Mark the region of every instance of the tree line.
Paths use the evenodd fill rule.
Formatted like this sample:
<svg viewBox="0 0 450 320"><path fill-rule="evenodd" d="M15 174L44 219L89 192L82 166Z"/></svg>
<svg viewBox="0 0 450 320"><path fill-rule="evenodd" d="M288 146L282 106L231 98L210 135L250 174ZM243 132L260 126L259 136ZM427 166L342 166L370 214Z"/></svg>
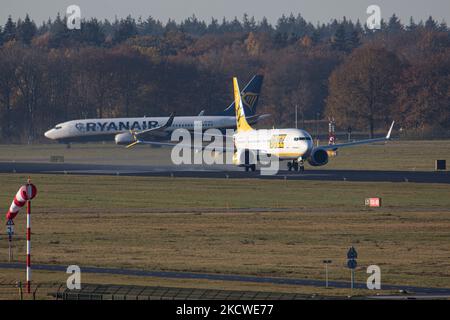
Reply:
<svg viewBox="0 0 450 320"><path fill-rule="evenodd" d="M207 114L214 114L224 109L232 100L231 76L237 75L242 85L258 72L266 75L258 112L272 113L268 125L293 126L296 108L301 120L335 118L339 128L352 127L372 134L395 118L404 132L441 135L448 134L450 126L450 32L445 22L437 22L432 17L417 23L412 19L405 25L394 15L387 21L382 21L380 30L369 30L358 21L354 22L345 18L314 26L299 15L281 16L273 26L264 17L260 22L245 14L242 19L201 21L194 16L177 23L171 19L165 24L150 17L146 19L129 17L114 21L82 20L80 30L68 30L66 19L59 16L38 26L29 16L15 21L10 17L0 29L0 142L30 142L43 140L43 132L57 123L79 118L98 117L154 116L167 115L174 110L179 115L193 115L205 109Z"/></svg>

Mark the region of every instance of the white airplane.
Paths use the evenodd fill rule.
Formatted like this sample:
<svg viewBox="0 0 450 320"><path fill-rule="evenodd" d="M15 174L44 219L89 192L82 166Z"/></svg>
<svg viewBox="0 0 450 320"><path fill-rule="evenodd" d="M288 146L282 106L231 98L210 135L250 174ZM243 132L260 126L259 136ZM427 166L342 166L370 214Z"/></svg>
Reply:
<svg viewBox="0 0 450 320"><path fill-rule="evenodd" d="M104 141L114 138L116 144L123 145L127 145L135 141L135 137L141 139L170 140L172 131L182 128L192 131L194 130L194 122L201 121L205 130L211 128L223 129L234 128L236 124L234 113L234 102L232 102L224 111L216 115L204 115L204 109L196 116L180 116L174 117L173 114L168 117L113 118L74 120L58 124L53 128L45 132L45 136L50 139L63 143L97 141ZM263 75L255 75L242 91L245 107L248 112L248 121L253 124L269 116L268 114L260 115L256 115L256 109L259 97L263 79Z"/></svg>
<svg viewBox="0 0 450 320"><path fill-rule="evenodd" d="M305 130L291 128L285 129L260 129L256 130L251 127L246 118L238 83L237 78L233 78L234 93L235 99L235 118L237 131L233 134L234 149L228 149L224 148L223 151L228 152L234 152L233 157L233 163L239 166L244 167L246 171L256 171L256 160L263 155L270 157L276 157L280 161L288 161L288 170L304 171L304 162L306 161L313 166L322 166L327 164L331 154L335 154L337 149L344 147L388 141L390 138L394 123L392 123L386 136L381 138L370 139L338 144L319 146L315 147L311 135ZM135 142L128 146L129 147L139 144L176 145L172 143L161 143L154 141L149 141L141 140L136 135ZM202 148L207 150L208 146Z"/></svg>

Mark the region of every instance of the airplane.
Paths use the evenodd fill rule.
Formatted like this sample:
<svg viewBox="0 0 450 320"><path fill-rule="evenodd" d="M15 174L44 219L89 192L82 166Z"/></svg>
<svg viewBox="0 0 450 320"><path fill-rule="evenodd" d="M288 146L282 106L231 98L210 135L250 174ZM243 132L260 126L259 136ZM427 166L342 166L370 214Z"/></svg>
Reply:
<svg viewBox="0 0 450 320"><path fill-rule="evenodd" d="M288 161L288 169L296 171L304 171L305 160L312 166L322 166L328 163L330 155L335 154L338 149L345 147L389 141L393 128L395 122L392 123L386 136L385 137L362 140L344 143L318 146L314 146L312 137L306 130L292 128L282 129L253 129L250 125L246 118L241 94L239 90L238 80L234 77L233 82L235 101L235 112L236 130L232 137L234 144L234 149L222 149L226 152L233 152L233 163L241 167L245 167L245 171L256 171L255 154L256 159L262 155L269 157L275 157L280 161ZM140 140L139 137L134 137L136 141L128 146L129 147L139 144L163 144L153 141ZM164 145L170 145L174 146L177 144L164 143Z"/></svg>
<svg viewBox="0 0 450 320"><path fill-rule="evenodd" d="M214 128L221 129L234 128L236 124L234 113L234 100L223 112L213 115L204 115L204 109L196 116L187 116L151 117L129 118L111 118L74 120L58 124L43 134L49 139L68 144L72 142L105 141L114 138L116 144L121 145L127 145L135 141L135 136L150 138L158 140L169 140L173 130L183 128L193 132L195 121L202 121L204 129ZM253 124L269 116L269 114L257 115L256 111L264 75L255 75L249 82L242 91L244 107L248 115L248 121Z"/></svg>

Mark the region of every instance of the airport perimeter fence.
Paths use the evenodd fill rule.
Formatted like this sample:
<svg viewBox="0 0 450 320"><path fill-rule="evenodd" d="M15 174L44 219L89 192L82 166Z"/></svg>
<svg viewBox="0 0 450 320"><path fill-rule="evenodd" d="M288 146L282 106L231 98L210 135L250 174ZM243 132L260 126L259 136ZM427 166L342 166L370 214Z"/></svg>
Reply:
<svg viewBox="0 0 450 320"><path fill-rule="evenodd" d="M32 285L32 289L30 294L26 293L26 289L23 283L12 281L0 280L0 300L4 299L11 300L46 300L50 299L63 300L301 300L305 299L318 298L313 296L293 293L250 291L224 290L211 289L191 288L162 287L158 286L153 287L147 286L121 285L95 284L82 284L81 290L69 290L64 283L44 283Z"/></svg>
<svg viewBox="0 0 450 320"><path fill-rule="evenodd" d="M112 285L86 284L79 290L72 290L66 289L52 294L53 298L65 300L289 300L310 299L315 297L302 294L253 291L222 290L194 288L158 287L123 285Z"/></svg>
<svg viewBox="0 0 450 320"><path fill-rule="evenodd" d="M18 281L8 281L0 278L0 300L42 300L55 299L51 295L51 293L56 292L60 292L66 288L66 284L58 283L40 283L32 284L31 288L31 292L29 295L26 291L26 283Z"/></svg>

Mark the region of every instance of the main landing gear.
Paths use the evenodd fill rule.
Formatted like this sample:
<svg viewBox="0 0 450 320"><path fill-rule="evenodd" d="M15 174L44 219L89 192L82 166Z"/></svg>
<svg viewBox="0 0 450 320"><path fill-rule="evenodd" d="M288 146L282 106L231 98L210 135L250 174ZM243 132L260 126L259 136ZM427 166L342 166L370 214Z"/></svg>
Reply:
<svg viewBox="0 0 450 320"><path fill-rule="evenodd" d="M246 172L250 171L254 172L256 169L256 164L252 164L252 165L245 166L245 170Z"/></svg>
<svg viewBox="0 0 450 320"><path fill-rule="evenodd" d="M288 169L288 171L292 171L293 170L297 172L300 171L300 172L304 172L304 164L303 160L297 161L298 160L294 160L287 163Z"/></svg>

